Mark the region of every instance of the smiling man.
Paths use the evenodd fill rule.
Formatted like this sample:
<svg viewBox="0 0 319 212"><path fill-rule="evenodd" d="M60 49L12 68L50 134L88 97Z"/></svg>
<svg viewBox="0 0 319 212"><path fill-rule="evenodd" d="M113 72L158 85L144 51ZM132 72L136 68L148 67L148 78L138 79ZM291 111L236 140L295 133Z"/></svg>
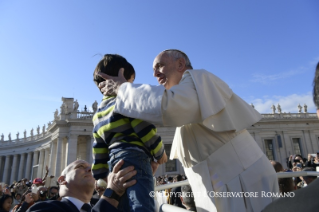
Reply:
<svg viewBox="0 0 319 212"><path fill-rule="evenodd" d="M67 166L63 171L61 175L58 179L58 183L60 184L60 189L59 193L62 198L62 201L52 200L44 201L34 205L27 210L30 212L57 212L55 211L64 212L78 212L101 211L114 212L119 210L115 209L118 205L119 197L123 195L126 188L131 186L137 182L134 180L127 182L126 181L136 174L133 166L127 167L119 171L124 162L123 160L118 162L108 177L108 187L105 193L93 208L89 205L95 185L95 180L93 177L91 170L91 165L85 161L81 160L77 160Z"/></svg>
<svg viewBox="0 0 319 212"><path fill-rule="evenodd" d="M144 120L161 125L177 127L172 146L170 159L178 158L182 164L194 193L198 194L195 198L197 211L260 211L273 201L272 197L267 198L260 195L256 197L214 197L212 192L238 192L239 196L243 192L279 192L276 174L268 159L246 129L261 119L261 115L232 91L226 83L213 74L205 70L193 69L188 56L180 50L171 49L161 52L153 61L153 74L161 86L153 86L145 84L139 85L128 83L119 84L124 81L122 76L116 77L101 75L104 79L112 79L118 82L116 83L109 80L101 84L103 94L109 91L118 91L116 100L115 111L123 115ZM112 85L120 86L115 89Z"/></svg>

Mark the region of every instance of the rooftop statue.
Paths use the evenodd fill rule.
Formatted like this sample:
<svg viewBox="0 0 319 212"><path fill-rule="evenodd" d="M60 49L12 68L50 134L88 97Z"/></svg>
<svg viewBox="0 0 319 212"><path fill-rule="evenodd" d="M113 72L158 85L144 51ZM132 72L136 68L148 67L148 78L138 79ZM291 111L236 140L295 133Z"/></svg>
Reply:
<svg viewBox="0 0 319 212"><path fill-rule="evenodd" d="M97 108L98 104L96 100L92 105L93 112L95 113L97 110Z"/></svg>
<svg viewBox="0 0 319 212"><path fill-rule="evenodd" d="M298 108L298 113L301 113L302 107L299 103Z"/></svg>
<svg viewBox="0 0 319 212"><path fill-rule="evenodd" d="M308 105L304 104L304 113L307 113L307 106Z"/></svg>
<svg viewBox="0 0 319 212"><path fill-rule="evenodd" d="M281 111L281 107L278 102L277 109L279 114L281 114L282 110Z"/></svg>
<svg viewBox="0 0 319 212"><path fill-rule="evenodd" d="M275 105L273 105L271 106L272 112L274 115L276 110L276 109Z"/></svg>
<svg viewBox="0 0 319 212"><path fill-rule="evenodd" d="M74 107L73 105L73 111L77 111L79 106L78 102L77 101L76 99L73 103Z"/></svg>

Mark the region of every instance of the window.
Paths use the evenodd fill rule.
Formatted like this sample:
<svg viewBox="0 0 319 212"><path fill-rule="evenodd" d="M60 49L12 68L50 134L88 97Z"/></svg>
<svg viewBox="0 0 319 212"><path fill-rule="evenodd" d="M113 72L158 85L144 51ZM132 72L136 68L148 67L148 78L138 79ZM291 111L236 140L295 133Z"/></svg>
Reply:
<svg viewBox="0 0 319 212"><path fill-rule="evenodd" d="M177 170L177 163L176 159L172 160L168 160L166 164L165 162L165 172L176 172ZM168 157L170 156L171 146L173 145L169 144L164 144L165 151Z"/></svg>
<svg viewBox="0 0 319 212"><path fill-rule="evenodd" d="M267 156L269 160L275 160L274 151L273 139L265 139L264 142L265 142L266 156Z"/></svg>
<svg viewBox="0 0 319 212"><path fill-rule="evenodd" d="M296 156L297 154L302 155L301 153L300 138L292 138L293 143L293 147L294 153Z"/></svg>

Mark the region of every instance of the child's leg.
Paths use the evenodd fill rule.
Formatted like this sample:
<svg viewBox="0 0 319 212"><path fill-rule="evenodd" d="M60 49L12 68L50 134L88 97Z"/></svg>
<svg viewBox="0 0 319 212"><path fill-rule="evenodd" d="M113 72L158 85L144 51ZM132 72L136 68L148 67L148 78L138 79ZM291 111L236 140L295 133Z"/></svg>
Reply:
<svg viewBox="0 0 319 212"><path fill-rule="evenodd" d="M153 180L152 170L149 157L143 152L138 151L129 149L130 150L121 150L110 155L111 168L113 169L114 165L120 160L123 159L125 162L121 169L133 165L137 173L132 179L136 179L137 183L126 190L126 197L123 196L121 200L119 205L119 209L126 211L144 211L151 212L155 211L155 205L153 197L150 196L150 192L154 191L154 187Z"/></svg>

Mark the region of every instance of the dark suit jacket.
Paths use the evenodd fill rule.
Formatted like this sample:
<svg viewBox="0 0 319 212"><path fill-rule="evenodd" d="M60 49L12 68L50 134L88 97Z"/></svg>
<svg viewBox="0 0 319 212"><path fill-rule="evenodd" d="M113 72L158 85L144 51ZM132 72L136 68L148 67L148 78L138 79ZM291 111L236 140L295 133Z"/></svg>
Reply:
<svg viewBox="0 0 319 212"><path fill-rule="evenodd" d="M79 211L75 205L70 201L66 199L63 199L60 201L53 200L43 201L35 204L28 209L27 212L75 212L79 212ZM118 212L118 210L106 201L104 199L100 199L96 205L92 208L92 211L97 212L103 211L110 212Z"/></svg>
<svg viewBox="0 0 319 212"><path fill-rule="evenodd" d="M175 187L174 189L173 187L171 191L172 195L170 197L170 204L176 206L180 207L185 209L185 207L183 206L180 198L181 194L181 187Z"/></svg>

